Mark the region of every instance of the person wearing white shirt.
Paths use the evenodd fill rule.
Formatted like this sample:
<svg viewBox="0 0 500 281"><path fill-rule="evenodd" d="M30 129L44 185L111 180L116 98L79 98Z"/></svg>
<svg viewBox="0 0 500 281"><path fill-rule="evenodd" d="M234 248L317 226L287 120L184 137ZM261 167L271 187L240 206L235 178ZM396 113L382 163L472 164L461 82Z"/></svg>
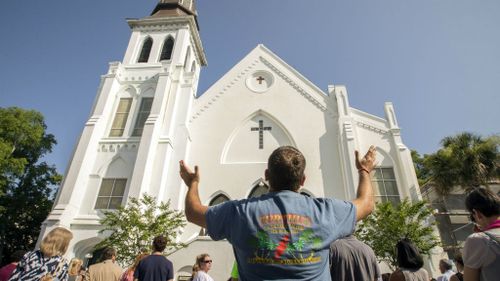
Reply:
<svg viewBox="0 0 500 281"><path fill-rule="evenodd" d="M452 270L453 266L453 262L450 260L446 259L442 259L441 261L440 259L439 268L440 270L443 275L438 277L437 281L450 281L451 277L456 273Z"/></svg>
<svg viewBox="0 0 500 281"><path fill-rule="evenodd" d="M212 260L208 254L202 254L198 256L197 256L195 264L193 267L193 273L192 280L195 281L214 281L214 280L209 274L208 276L208 272L211 268L212 264Z"/></svg>

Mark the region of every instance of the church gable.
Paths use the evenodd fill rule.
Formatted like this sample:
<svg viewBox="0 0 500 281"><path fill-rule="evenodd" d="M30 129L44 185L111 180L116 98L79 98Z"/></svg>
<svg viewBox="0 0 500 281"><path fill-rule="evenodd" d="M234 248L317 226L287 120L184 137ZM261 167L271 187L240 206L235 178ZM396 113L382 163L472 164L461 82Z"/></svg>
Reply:
<svg viewBox="0 0 500 281"><path fill-rule="evenodd" d="M289 95L295 95L300 96L304 101L331 117L335 116L329 97L320 89L264 46L260 44L255 48L228 72L222 77L204 93L194 101L194 107L189 121L193 122L209 111L216 103L228 96L246 93L255 94L255 96L285 91Z"/></svg>

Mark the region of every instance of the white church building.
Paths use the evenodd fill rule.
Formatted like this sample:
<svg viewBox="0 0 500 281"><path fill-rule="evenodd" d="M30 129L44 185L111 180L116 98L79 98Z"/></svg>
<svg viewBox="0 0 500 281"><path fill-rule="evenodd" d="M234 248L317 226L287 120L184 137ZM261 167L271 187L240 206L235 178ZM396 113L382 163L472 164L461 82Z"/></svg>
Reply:
<svg viewBox="0 0 500 281"><path fill-rule="evenodd" d="M403 143L392 103L384 103L385 117L378 117L351 107L345 85L329 85L327 93L316 86L263 45L258 45L204 93L196 92L201 70L207 61L199 32L194 0L160 0L150 16L127 20L132 32L123 61L110 63L108 72L102 76L93 107L76 147L52 211L42 226L40 238L56 225L69 228L74 234L68 253L69 258L76 256L83 259L103 237L98 233L103 210L113 209L144 193L155 196L160 201L170 200L174 209L183 210L186 188L179 176L178 161L183 159L190 165L199 165L201 174L200 197L204 204L214 205L226 200L248 198L266 192L267 186L263 178L268 156L276 148L283 145L292 145L302 151L307 161L306 173L307 179L301 192L306 196L338 198L348 200L355 198L358 177L354 162L354 150L365 152L372 143L377 147L378 166L373 177L376 201L397 201L407 197L418 201L421 197L409 149ZM210 275L216 280L227 280L234 258L230 245L225 241L212 241L201 228L188 223L179 239L189 246L168 255L173 262L177 280L183 280L189 275L196 255L206 252L210 254L214 262Z"/></svg>

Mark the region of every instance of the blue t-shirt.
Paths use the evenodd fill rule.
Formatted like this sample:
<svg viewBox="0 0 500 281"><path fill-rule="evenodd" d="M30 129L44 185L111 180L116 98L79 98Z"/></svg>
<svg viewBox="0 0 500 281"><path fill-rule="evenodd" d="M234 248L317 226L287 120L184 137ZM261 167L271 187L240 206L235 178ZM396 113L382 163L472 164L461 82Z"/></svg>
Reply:
<svg viewBox="0 0 500 281"><path fill-rule="evenodd" d="M162 255L150 255L141 260L138 265L134 273L134 279L138 279L140 281L165 281L173 279L173 265L171 261L170 261Z"/></svg>
<svg viewBox="0 0 500 281"><path fill-rule="evenodd" d="M265 194L259 197L236 201L229 201L209 208L206 214L207 230L213 240L227 239L233 246L241 280L330 280L328 264L329 260L329 246L334 240L351 234L354 230L356 219L356 210L354 205L350 202L333 199L319 198L311 198L292 191L282 191Z"/></svg>

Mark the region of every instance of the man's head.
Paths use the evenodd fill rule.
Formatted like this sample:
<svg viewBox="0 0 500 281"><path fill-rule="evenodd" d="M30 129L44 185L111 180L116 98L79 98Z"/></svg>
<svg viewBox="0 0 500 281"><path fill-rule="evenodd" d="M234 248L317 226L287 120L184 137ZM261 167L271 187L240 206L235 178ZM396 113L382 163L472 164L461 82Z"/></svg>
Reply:
<svg viewBox="0 0 500 281"><path fill-rule="evenodd" d="M271 189L275 191L288 190L297 191L303 184L305 180L304 169L305 171L306 162L305 158L299 150L291 146L283 146L273 151L268 160L268 167L265 174L266 178L269 182Z"/></svg>
<svg viewBox="0 0 500 281"><path fill-rule="evenodd" d="M102 254L102 258L103 260L107 260L112 259L114 262L116 258L116 251L115 249L111 247L106 247L108 248L105 248Z"/></svg>
<svg viewBox="0 0 500 281"><path fill-rule="evenodd" d="M500 197L492 191L485 188L476 188L470 192L467 196L465 200L466 209L471 213L471 216L474 221L478 218L481 219L483 216L487 218L493 217L495 218L500 215Z"/></svg>
<svg viewBox="0 0 500 281"><path fill-rule="evenodd" d="M445 259L441 259L439 263L439 268L441 273L445 273L446 271L451 270L453 266L453 262L451 260Z"/></svg>
<svg viewBox="0 0 500 281"><path fill-rule="evenodd" d="M154 237L152 245L153 251L158 252L163 252L168 242L167 238L166 238L162 235L161 235Z"/></svg>

